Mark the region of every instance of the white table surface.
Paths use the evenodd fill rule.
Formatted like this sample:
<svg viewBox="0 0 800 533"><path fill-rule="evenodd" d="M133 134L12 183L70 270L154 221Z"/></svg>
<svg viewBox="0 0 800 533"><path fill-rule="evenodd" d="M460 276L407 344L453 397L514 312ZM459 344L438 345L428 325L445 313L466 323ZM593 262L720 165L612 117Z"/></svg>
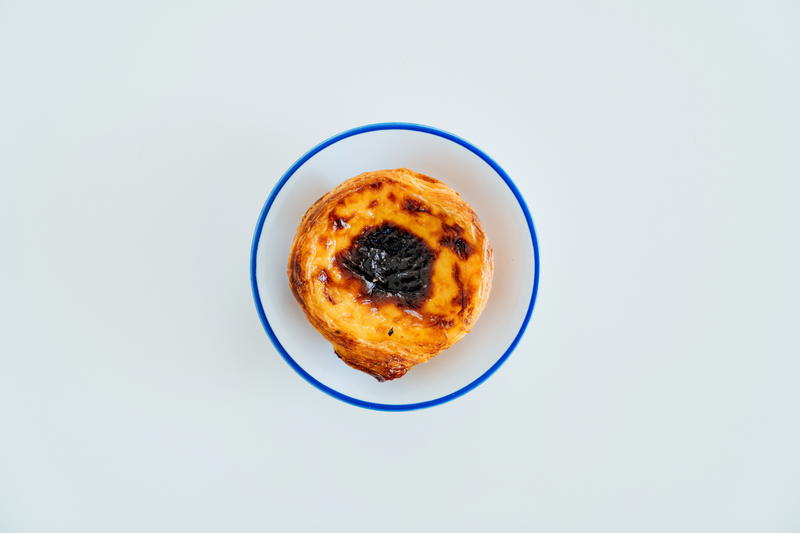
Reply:
<svg viewBox="0 0 800 533"><path fill-rule="evenodd" d="M6 0L0 6L0 528L3 533L54 532L522 531L561 532L800 532L800 347L798 341L800 122L800 10L795 2L392 2L70 2ZM296 157L323 138L358 124L395 120L427 123L459 134L487 151L513 176L531 206L541 242L542 279L533 321L518 350L494 377L466 397L433 409L397 414L367 411L333 400L302 381L272 349L255 312L248 279L249 248L257 215L270 188Z"/></svg>

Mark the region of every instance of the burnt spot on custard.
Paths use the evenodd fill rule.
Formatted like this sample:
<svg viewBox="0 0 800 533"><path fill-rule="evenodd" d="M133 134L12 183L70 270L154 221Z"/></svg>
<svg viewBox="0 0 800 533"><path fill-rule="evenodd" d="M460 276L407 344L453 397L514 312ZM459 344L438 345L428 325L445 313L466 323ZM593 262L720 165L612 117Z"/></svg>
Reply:
<svg viewBox="0 0 800 533"><path fill-rule="evenodd" d="M459 315L463 314L469 302L469 296L465 288L464 282L461 278L461 273L459 265L457 263L453 265L453 270L452 275L458 289L458 294L453 298L452 303L457 306L460 306Z"/></svg>
<svg viewBox="0 0 800 533"><path fill-rule="evenodd" d="M349 220L353 218L353 215L346 217L342 217L338 215L335 211L331 211L328 216L331 226L335 231L342 230L350 227Z"/></svg>
<svg viewBox="0 0 800 533"><path fill-rule="evenodd" d="M460 225L456 224L450 225L445 222L442 222L442 227L443 231L447 234L454 234L459 235L463 234L464 230Z"/></svg>
<svg viewBox="0 0 800 533"><path fill-rule="evenodd" d="M374 200L371 201L368 206L369 208L373 208L377 206L379 202L377 202L379 201L374 199Z"/></svg>
<svg viewBox="0 0 800 533"><path fill-rule="evenodd" d="M390 191L387 196L387 199L392 202L394 202L396 201L396 197L394 193Z"/></svg>
<svg viewBox="0 0 800 533"><path fill-rule="evenodd" d="M451 328L455 324L454 320L450 319L443 315L430 313L424 315L424 320L427 325L441 329L447 329Z"/></svg>
<svg viewBox="0 0 800 533"><path fill-rule="evenodd" d="M420 213L430 213L430 209L422 202L416 199L412 198L406 198L403 203L402 209L413 214Z"/></svg>
<svg viewBox="0 0 800 533"><path fill-rule="evenodd" d="M472 254L472 247L469 242L462 238L464 230L460 225L456 224L450 225L443 221L442 223L442 227L444 234L438 243L443 246L452 249L461 260L465 260Z"/></svg>
<svg viewBox="0 0 800 533"><path fill-rule="evenodd" d="M466 260L472 254L472 247L465 239L451 235L446 235L441 238L439 242L442 246L450 248L461 260Z"/></svg>
<svg viewBox="0 0 800 533"><path fill-rule="evenodd" d="M378 181L377 181L369 184L369 187L374 190L379 190L382 188L383 184L382 182Z"/></svg>
<svg viewBox="0 0 800 533"><path fill-rule="evenodd" d="M402 307L417 308L429 297L433 264L435 259L435 252L420 238L409 231L394 224L386 222L379 226L368 226L354 239L350 247L338 254L337 259L343 273L361 281L362 301L371 303L392 302Z"/></svg>

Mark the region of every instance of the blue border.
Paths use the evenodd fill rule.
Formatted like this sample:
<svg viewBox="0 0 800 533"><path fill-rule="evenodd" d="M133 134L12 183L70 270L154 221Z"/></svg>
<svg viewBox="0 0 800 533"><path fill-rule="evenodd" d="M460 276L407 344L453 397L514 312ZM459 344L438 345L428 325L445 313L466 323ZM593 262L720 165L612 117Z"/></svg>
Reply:
<svg viewBox="0 0 800 533"><path fill-rule="evenodd" d="M250 268L252 291L258 313L264 328L274 346L291 368L312 385L331 396L345 402L359 407L383 411L407 411L430 407L448 402L467 393L488 379L506 360L516 347L529 323L538 291L540 262L537 238L530 212L519 190L505 171L485 153L470 143L450 133L428 126L411 123L388 122L367 125L351 129L334 136L322 142L310 150L293 164L280 179L271 192L261 212L256 226L251 249ZM262 305L256 278L256 260L259 242L266 217L277 196L285 184L304 163L327 147L339 141L355 135L381 130L410 130L438 136L451 141L471 151L492 167L512 191L524 214L530 233L535 265L534 280L530 301L522 324L511 344L499 359L479 377L467 385L451 393L436 399L423 402L407 404L382 404L357 399L332 389L314 378L299 365L288 353L277 338L266 316Z"/></svg>

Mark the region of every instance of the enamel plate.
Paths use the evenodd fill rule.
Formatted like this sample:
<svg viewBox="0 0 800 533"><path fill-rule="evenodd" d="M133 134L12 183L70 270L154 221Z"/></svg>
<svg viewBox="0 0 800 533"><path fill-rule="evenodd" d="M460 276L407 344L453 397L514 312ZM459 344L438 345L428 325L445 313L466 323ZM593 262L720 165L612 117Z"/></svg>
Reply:
<svg viewBox="0 0 800 533"><path fill-rule="evenodd" d="M300 158L280 179L270 194L258 219L251 252L251 280L256 307L269 338L287 363L303 378L322 391L338 399L361 407L391 411L412 410L441 404L469 392L495 372L514 350L529 321L537 292L539 272L538 246L530 213L520 193L508 175L487 155L467 141L433 127L404 123L382 123L352 129L322 142ZM287 260L292 240L304 213L322 195L343 181L362 172L405 167L440 179L458 192L476 211L493 247L495 264L493 286L486 308L473 328L463 339L428 362L414 367L401 379L380 383L370 376L347 366L334 354L331 346L309 323L290 291L287 279Z"/></svg>

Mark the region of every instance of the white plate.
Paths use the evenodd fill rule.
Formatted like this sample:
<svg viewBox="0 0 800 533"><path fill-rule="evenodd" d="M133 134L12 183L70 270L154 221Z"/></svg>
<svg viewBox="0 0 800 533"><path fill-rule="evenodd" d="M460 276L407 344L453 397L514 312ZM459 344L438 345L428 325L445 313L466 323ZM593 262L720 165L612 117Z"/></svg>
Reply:
<svg viewBox="0 0 800 533"><path fill-rule="evenodd" d="M256 306L266 331L278 351L295 371L317 388L343 401L363 407L382 410L407 410L433 406L461 396L487 379L510 355L527 326L533 307L538 286L539 262L537 242L530 214L519 192L509 177L491 158L469 143L453 135L431 127L404 123L384 123L364 126L347 131L323 142L301 157L281 178L269 196L258 220L251 254L251 280ZM380 383L370 376L349 367L336 357L330 344L312 328L289 290L286 271L291 242L304 212L322 195L346 179L366 171L406 167L442 180L457 191L475 209L493 246L495 265L493 286L486 308L471 332L459 342L428 362L413 368L401 379Z"/></svg>

